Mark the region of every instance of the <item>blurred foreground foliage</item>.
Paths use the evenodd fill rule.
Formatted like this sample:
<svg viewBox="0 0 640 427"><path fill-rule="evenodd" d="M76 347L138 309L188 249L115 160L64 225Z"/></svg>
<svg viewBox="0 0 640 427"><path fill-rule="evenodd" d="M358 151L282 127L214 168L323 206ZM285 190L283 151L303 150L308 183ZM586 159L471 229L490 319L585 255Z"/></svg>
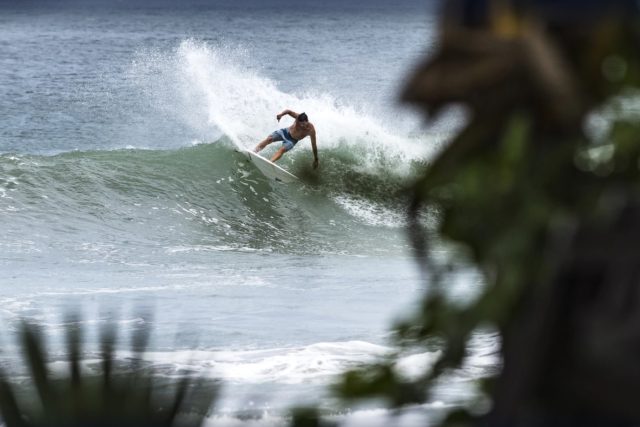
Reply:
<svg viewBox="0 0 640 427"><path fill-rule="evenodd" d="M640 418L636 397L640 394L640 290L640 30L639 2L451 0L443 4L439 50L412 74L401 97L431 117L450 105L463 106L469 116L464 127L428 166L413 188L409 233L420 262L428 277L428 291L418 311L395 328L402 348L432 348L435 339L441 352L432 367L417 377L404 377L397 368L397 357L347 373L335 389L340 396L351 401L384 398L392 408L428 402L436 383L463 366L473 334L488 329L499 332L501 373L478 384L477 400L445 417L442 425L586 425L636 425ZM465 267L436 255L443 246L450 246L458 258L464 256L484 277L480 295L469 304L461 304L447 295L452 278ZM427 210L437 213L437 226L425 230L419 216Z"/></svg>
<svg viewBox="0 0 640 427"><path fill-rule="evenodd" d="M132 334L131 350L116 356L117 326L111 323L103 328L98 341L100 346L99 355L92 357L89 349L83 347L87 340L81 319L74 314L66 318L66 344L61 361L54 370L51 355L47 352L45 337L39 325L23 320L16 336L22 354L19 360L26 366L11 366L6 363L0 371L0 425L8 427L197 427L217 424L209 418L220 391L220 382L184 372L169 377L144 359L151 331L147 322ZM335 427L337 423L324 418L316 407L292 408L288 416L284 415L280 424L294 427ZM238 418L227 420L237 426L248 420L255 426L258 421L238 414Z"/></svg>
<svg viewBox="0 0 640 427"><path fill-rule="evenodd" d="M200 427L217 395L218 387L214 381L192 378L187 375L178 380L161 379L158 373L144 366L143 358L149 336L149 329L145 327L137 332L132 339L132 355L125 361L115 359L116 328L113 324L104 328L100 338L101 347L97 370L89 369L84 360L82 331L77 317L70 317L66 323L67 350L69 361L65 362L66 368L56 374L52 373L42 335L38 326L24 322L18 334L25 364L28 369L26 382L8 378L7 372L0 372L0 415L6 427L165 427L173 426L188 427Z"/></svg>

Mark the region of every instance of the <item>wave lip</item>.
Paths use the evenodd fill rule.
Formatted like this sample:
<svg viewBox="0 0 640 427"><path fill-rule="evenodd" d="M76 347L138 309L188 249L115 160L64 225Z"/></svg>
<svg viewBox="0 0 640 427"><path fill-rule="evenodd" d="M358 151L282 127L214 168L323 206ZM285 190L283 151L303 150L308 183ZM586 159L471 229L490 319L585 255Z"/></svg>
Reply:
<svg viewBox="0 0 640 427"><path fill-rule="evenodd" d="M190 129L192 136L188 142L216 139L224 135L238 147L251 148L276 129L290 125L292 121L287 115L278 123L275 118L276 114L287 108L298 112L305 111L316 126L320 150L328 149L333 150L346 147L359 159L362 167L373 171L380 169L408 174L407 164L427 156L428 145L423 142L424 135L416 136L390 126L396 119L388 118L389 124L385 124L385 118L377 118L366 112L367 101L347 103L328 93L311 90L299 93L287 93L278 88L278 82L263 75L252 65L249 50L238 45L222 44L211 45L192 38L181 42L175 50L167 52L152 51L139 52L129 71L129 75L151 111L156 111L163 120L171 118L179 128ZM303 141L297 149L310 150L309 144Z"/></svg>

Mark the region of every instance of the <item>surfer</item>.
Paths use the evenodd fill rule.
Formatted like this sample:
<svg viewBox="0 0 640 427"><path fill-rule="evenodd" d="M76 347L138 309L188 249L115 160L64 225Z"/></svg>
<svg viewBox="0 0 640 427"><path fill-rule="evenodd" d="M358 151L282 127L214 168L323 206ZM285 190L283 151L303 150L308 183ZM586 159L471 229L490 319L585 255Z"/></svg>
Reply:
<svg viewBox="0 0 640 427"><path fill-rule="evenodd" d="M293 117L296 121L288 128L284 128L277 130L272 133L255 147L254 152L257 153L273 142L282 141L282 147L272 156L271 161L276 162L286 152L290 150L302 139L309 136L311 141L314 158L313 167L315 170L318 166L318 157L317 152L315 127L309 122L307 114L303 112L299 114L287 109L276 116L278 121L285 115Z"/></svg>

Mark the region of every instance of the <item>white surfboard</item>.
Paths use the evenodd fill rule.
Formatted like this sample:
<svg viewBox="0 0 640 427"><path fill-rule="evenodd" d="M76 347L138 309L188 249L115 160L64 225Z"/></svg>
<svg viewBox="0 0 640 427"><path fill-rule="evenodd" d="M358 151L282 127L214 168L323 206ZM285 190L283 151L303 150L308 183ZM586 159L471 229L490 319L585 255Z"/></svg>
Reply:
<svg viewBox="0 0 640 427"><path fill-rule="evenodd" d="M286 183L294 182L298 180L296 176L256 153L252 151L244 149L239 149L238 151L243 154L267 177L274 180Z"/></svg>

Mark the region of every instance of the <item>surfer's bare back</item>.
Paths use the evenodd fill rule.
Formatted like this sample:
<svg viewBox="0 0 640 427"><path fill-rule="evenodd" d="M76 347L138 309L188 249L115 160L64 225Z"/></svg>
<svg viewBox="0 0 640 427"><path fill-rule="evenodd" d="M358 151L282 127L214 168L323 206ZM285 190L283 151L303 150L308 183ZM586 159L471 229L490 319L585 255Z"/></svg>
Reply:
<svg viewBox="0 0 640 427"><path fill-rule="evenodd" d="M278 122L285 114L293 117L296 121L288 128L283 128L275 131L256 146L254 150L257 153L273 142L282 141L282 147L275 153L271 159L272 162L276 162L284 153L290 150L302 139L308 136L311 138L312 149L314 157L313 167L315 170L318 166L318 159L316 141L316 134L315 127L309 121L306 113L297 113L287 109L276 116Z"/></svg>

